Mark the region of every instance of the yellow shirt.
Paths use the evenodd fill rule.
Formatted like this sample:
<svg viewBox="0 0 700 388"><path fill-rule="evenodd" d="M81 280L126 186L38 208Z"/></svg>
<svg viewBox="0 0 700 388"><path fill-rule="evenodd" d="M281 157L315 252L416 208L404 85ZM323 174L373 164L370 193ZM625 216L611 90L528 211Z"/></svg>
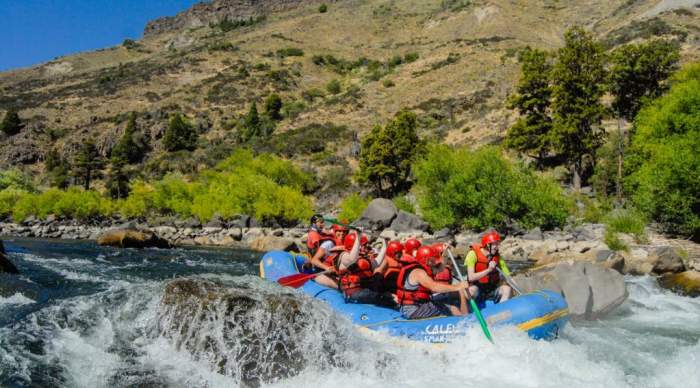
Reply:
<svg viewBox="0 0 700 388"><path fill-rule="evenodd" d="M464 262L464 265L468 268L474 268L477 261L477 256L474 250L470 249L468 253ZM505 260L501 259L500 261L499 259L499 266L501 270L506 276L510 276L510 274L509 270L506 265Z"/></svg>

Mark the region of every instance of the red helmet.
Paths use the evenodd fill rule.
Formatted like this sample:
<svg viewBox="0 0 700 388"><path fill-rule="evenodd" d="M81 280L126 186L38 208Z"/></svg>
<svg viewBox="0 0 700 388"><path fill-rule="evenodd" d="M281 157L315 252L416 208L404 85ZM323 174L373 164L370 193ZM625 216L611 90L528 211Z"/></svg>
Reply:
<svg viewBox="0 0 700 388"><path fill-rule="evenodd" d="M410 255L412 255L414 250L418 249L422 245L420 241L414 238L410 238L405 241L404 246L404 252Z"/></svg>
<svg viewBox="0 0 700 388"><path fill-rule="evenodd" d="M393 240L395 241L390 241L387 247L386 254L388 256L392 258L395 258L397 254L401 252L403 250L403 246L399 241Z"/></svg>
<svg viewBox="0 0 700 388"><path fill-rule="evenodd" d="M351 233L353 234L348 234L344 239L344 246L347 251L351 250L355 242L356 238L356 233ZM367 244L368 240L367 236L363 233L360 239L360 245L362 246Z"/></svg>
<svg viewBox="0 0 700 388"><path fill-rule="evenodd" d="M501 238L497 231L489 231L482 238L481 243L482 247L495 242L500 242Z"/></svg>
<svg viewBox="0 0 700 388"><path fill-rule="evenodd" d="M436 251L437 255L441 257L445 251L446 247L447 246L443 243L437 242L439 243L434 243L432 246L431 245L432 249Z"/></svg>
<svg viewBox="0 0 700 388"><path fill-rule="evenodd" d="M419 263L423 265L428 265L428 260L432 258L435 259L439 258L437 253L432 247L428 246L422 246L417 250L415 259Z"/></svg>
<svg viewBox="0 0 700 388"><path fill-rule="evenodd" d="M333 224L331 227L331 228L334 232L341 231L347 232L348 230L348 228L344 226L336 224Z"/></svg>

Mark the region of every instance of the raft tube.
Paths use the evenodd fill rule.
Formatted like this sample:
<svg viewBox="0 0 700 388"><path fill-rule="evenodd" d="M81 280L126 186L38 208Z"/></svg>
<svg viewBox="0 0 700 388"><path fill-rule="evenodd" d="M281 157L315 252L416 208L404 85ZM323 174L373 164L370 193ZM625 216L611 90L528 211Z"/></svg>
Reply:
<svg viewBox="0 0 700 388"><path fill-rule="evenodd" d="M313 281L308 281L299 290L315 298L325 301L333 309L349 318L354 324L364 328L383 332L393 336L399 336L414 340L435 343L450 342L453 338L464 334L469 327L479 324L473 314L462 317L443 316L416 320L404 319L397 310L366 304L347 303L341 293L336 290L320 285ZM487 302L480 311L490 327L504 325L514 325L523 330L533 339L554 339L569 319L568 307L565 300L560 294L550 290L542 290L515 297L505 302L497 304ZM299 273L302 266L307 260L304 255L281 251L270 251L263 256L260 263L260 277L274 282L283 277Z"/></svg>

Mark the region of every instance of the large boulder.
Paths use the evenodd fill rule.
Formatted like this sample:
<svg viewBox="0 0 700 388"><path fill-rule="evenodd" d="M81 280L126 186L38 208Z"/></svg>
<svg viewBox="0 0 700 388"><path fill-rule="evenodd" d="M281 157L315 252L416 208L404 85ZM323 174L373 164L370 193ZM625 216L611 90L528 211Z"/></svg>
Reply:
<svg viewBox="0 0 700 388"><path fill-rule="evenodd" d="M419 231L423 232L428 231L429 225L422 219L415 215L402 210L399 210L396 216L393 220L389 228L398 232L402 232Z"/></svg>
<svg viewBox="0 0 700 388"><path fill-rule="evenodd" d="M263 252L274 250L296 251L299 252L300 248L294 239L274 236L270 235L271 236L265 236L259 237L253 240L250 244L250 249Z"/></svg>
<svg viewBox="0 0 700 388"><path fill-rule="evenodd" d="M686 270L681 256L674 248L667 246L662 246L649 250L639 247L635 247L626 252L620 253L625 256L625 264L623 272L627 274L640 275L646 275L650 274L661 275L667 273L677 273Z"/></svg>
<svg viewBox="0 0 700 388"><path fill-rule="evenodd" d="M526 292L530 292L545 288L560 292L566 299L572 319L596 319L606 314L624 302L628 295L623 276L615 270L589 262L567 261L536 268L526 273L514 277L515 282Z"/></svg>
<svg viewBox="0 0 700 388"><path fill-rule="evenodd" d="M700 296L700 272L696 271L686 271L679 273L669 273L662 276L659 280L660 285L667 288L684 295L695 297Z"/></svg>
<svg viewBox="0 0 700 388"><path fill-rule="evenodd" d="M374 230L381 230L390 226L392 222L398 213L398 209L390 199L379 198L371 201L358 220L356 220L354 224L359 227Z"/></svg>
<svg viewBox="0 0 700 388"><path fill-rule="evenodd" d="M0 253L0 273L19 274L19 273L18 269L14 265L7 257L4 253Z"/></svg>
<svg viewBox="0 0 700 388"><path fill-rule="evenodd" d="M153 232L145 230L123 229L115 229L104 232L100 235L97 240L98 245L118 247L121 248L143 248L150 247L167 248L171 247L170 243Z"/></svg>
<svg viewBox="0 0 700 388"><path fill-rule="evenodd" d="M189 353L193 358L213 371L231 377L235 386L256 387L298 374L309 366L331 369L342 364L346 345L355 334L350 326L335 317L328 308L321 306L312 299L282 288L247 280L226 287L210 281L184 278L171 281L166 285L157 314L157 334L178 350ZM325 338L333 338L333 341L319 340Z"/></svg>

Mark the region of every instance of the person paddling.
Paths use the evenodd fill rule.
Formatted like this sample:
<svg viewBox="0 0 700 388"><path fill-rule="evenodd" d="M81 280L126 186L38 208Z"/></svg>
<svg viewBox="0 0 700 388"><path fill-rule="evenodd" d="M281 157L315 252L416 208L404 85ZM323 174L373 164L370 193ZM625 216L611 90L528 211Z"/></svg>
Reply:
<svg viewBox="0 0 700 388"><path fill-rule="evenodd" d="M465 295L461 291L469 286L467 282L462 282L452 285L435 281L434 276L443 270L445 265L441 257L429 246L422 246L416 251L415 262L402 268L397 281L397 297L402 315L408 319L419 319L442 315L453 316L462 316L468 314ZM459 306L431 300L432 293L447 293L455 291L459 292Z"/></svg>
<svg viewBox="0 0 700 388"><path fill-rule="evenodd" d="M471 282L476 282L474 286L470 287L470 293L480 300L493 300L499 303L503 302L509 299L512 291L510 286L506 284L500 285L500 275L496 267L498 267L506 276L510 276L510 272L506 265L505 261L500 258L499 249L501 238L499 234L495 231L489 231L481 238L481 244L476 243L472 244L465 260L468 276L467 280Z"/></svg>

